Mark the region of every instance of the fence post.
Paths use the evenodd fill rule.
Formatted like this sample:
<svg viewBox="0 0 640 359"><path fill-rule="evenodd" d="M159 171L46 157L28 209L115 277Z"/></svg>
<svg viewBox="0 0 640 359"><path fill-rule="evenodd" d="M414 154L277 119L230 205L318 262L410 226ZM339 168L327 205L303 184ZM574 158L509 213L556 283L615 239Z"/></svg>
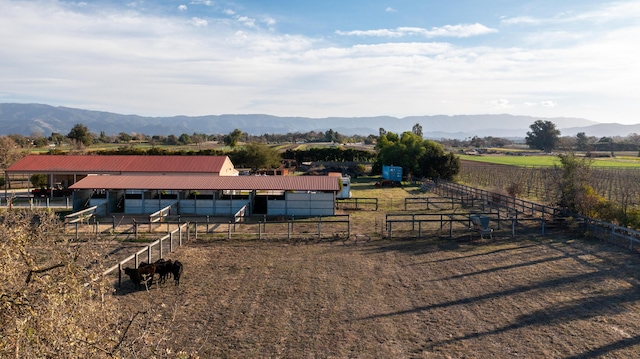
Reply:
<svg viewBox="0 0 640 359"><path fill-rule="evenodd" d="M347 238L350 238L350 231L351 225L350 218L350 214L348 214L347 231ZM374 229L375 231L375 227L374 225Z"/></svg>
<svg viewBox="0 0 640 359"><path fill-rule="evenodd" d="M231 221L229 221L228 224L228 240L232 239L231 238Z"/></svg>
<svg viewBox="0 0 640 359"><path fill-rule="evenodd" d="M159 258L163 258L163 236L159 241ZM171 233L169 237L171 243Z"/></svg>
<svg viewBox="0 0 640 359"><path fill-rule="evenodd" d="M209 223L210 217L208 214L206 217L206 233L209 233Z"/></svg>
<svg viewBox="0 0 640 359"><path fill-rule="evenodd" d="M138 224L136 220L134 218L133 222L134 230L134 237L137 241L138 237Z"/></svg>
<svg viewBox="0 0 640 359"><path fill-rule="evenodd" d="M258 240L262 240L261 239L262 226L259 220L258 225Z"/></svg>
<svg viewBox="0 0 640 359"><path fill-rule="evenodd" d="M118 263L118 287L121 288L122 284L122 263Z"/></svg>
<svg viewBox="0 0 640 359"><path fill-rule="evenodd" d="M152 263L151 258L151 246L147 246L147 263Z"/></svg>
<svg viewBox="0 0 640 359"><path fill-rule="evenodd" d="M79 223L77 222L75 222L75 239L77 240L79 239L78 228Z"/></svg>
<svg viewBox="0 0 640 359"><path fill-rule="evenodd" d="M322 217L321 215L318 223L318 238L320 241L321 237L321 227L322 221Z"/></svg>
<svg viewBox="0 0 640 359"><path fill-rule="evenodd" d="M167 226L167 233L170 233L170 225L169 221L166 222Z"/></svg>
<svg viewBox="0 0 640 359"><path fill-rule="evenodd" d="M418 238L421 238L421 225L422 221L419 221L418 224Z"/></svg>
<svg viewBox="0 0 640 359"><path fill-rule="evenodd" d="M387 221L388 233L388 238L391 239L392 239L392 223L394 222L391 222Z"/></svg>
<svg viewBox="0 0 640 359"><path fill-rule="evenodd" d="M116 227L116 222L115 215L112 215L112 227L115 233Z"/></svg>
<svg viewBox="0 0 640 359"><path fill-rule="evenodd" d="M198 237L198 229L197 231L198 222L195 222L194 225L195 238L197 241Z"/></svg>
<svg viewBox="0 0 640 359"><path fill-rule="evenodd" d="M189 223L187 223L187 224L184 228L188 229L187 230L187 242L189 242ZM182 246L182 234L180 234L180 246Z"/></svg>
<svg viewBox="0 0 640 359"><path fill-rule="evenodd" d="M287 239L290 240L291 238L291 223L289 220L287 223Z"/></svg>

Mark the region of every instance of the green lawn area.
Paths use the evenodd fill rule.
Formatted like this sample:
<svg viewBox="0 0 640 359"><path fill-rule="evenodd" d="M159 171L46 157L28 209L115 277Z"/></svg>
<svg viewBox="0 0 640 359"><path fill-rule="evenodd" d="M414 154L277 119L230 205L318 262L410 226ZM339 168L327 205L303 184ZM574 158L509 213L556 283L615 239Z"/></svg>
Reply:
<svg viewBox="0 0 640 359"><path fill-rule="evenodd" d="M518 166L548 166L559 165L559 159L557 156L549 155L530 155L518 156L496 155L475 156L469 155L458 155L461 159L465 160L495 164L500 164ZM614 158L594 158L592 165L594 167L636 167L640 168L640 157L623 156L619 156Z"/></svg>

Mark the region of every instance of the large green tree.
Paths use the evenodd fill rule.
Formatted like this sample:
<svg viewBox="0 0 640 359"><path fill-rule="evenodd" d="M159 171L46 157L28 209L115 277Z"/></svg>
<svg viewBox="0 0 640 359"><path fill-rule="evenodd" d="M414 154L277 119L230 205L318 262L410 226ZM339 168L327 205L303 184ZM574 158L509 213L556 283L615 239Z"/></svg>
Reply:
<svg viewBox="0 0 640 359"><path fill-rule="evenodd" d="M82 124L76 124L67 135L68 138L74 140L87 146L91 145L93 141L93 138L87 126Z"/></svg>
<svg viewBox="0 0 640 359"><path fill-rule="evenodd" d="M229 154L229 156L235 167L254 168L260 169L265 168L276 168L280 166L282 158L276 150L266 145L258 143L251 142Z"/></svg>
<svg viewBox="0 0 640 359"><path fill-rule="evenodd" d="M448 179L452 179L460 170L460 163L458 157L451 153L447 154L441 144L431 140L424 140L415 133L408 131L399 136L392 132L388 132L378 138L378 142L376 146L378 153L375 165L375 169L379 171L382 165L393 165L402 167L405 174L410 174L417 177L424 177Z"/></svg>
<svg viewBox="0 0 640 359"><path fill-rule="evenodd" d="M242 131L238 129L234 129L232 132L225 136L224 137L224 141L225 145L232 147L232 148L237 146L239 142L243 135Z"/></svg>
<svg viewBox="0 0 640 359"><path fill-rule="evenodd" d="M545 152L551 152L556 146L559 140L560 132L556 127L554 123L550 121L536 120L530 127L531 131L528 131L525 141L529 147L541 150Z"/></svg>

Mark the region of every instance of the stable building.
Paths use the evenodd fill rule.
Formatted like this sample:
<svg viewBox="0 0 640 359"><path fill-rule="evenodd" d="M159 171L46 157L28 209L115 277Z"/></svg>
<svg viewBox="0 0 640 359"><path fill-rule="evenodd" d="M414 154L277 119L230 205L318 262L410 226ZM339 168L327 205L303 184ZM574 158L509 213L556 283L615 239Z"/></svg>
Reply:
<svg viewBox="0 0 640 359"><path fill-rule="evenodd" d="M340 189L339 178L320 176L240 176L227 156L113 156L91 155L81 156L51 155L32 155L19 160L6 170L6 176L45 174L51 187L65 190L63 194L72 193L74 211L96 206L96 215L104 216L116 213L135 215L150 214L170 206L174 214L197 215L230 216L242 210L248 215L287 216L314 216L335 214L335 198Z"/></svg>
<svg viewBox="0 0 640 359"><path fill-rule="evenodd" d="M335 177L319 176L202 176L176 175L150 176L138 175L90 175L70 187L74 190L74 212L86 208L75 204L87 203L87 207L97 206L101 215L118 212L131 215L150 214L170 206L173 213L183 215L210 216L232 216L242 210L248 215L287 216L308 216L335 215L335 195L340 189L339 179Z"/></svg>

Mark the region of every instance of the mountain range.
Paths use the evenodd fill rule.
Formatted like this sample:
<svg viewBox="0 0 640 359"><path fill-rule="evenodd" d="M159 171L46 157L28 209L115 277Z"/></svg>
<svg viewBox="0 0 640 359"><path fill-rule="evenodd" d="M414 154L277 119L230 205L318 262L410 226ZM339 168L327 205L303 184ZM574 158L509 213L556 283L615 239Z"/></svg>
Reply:
<svg viewBox="0 0 640 359"><path fill-rule="evenodd" d="M148 117L65 107L56 107L44 104L0 103L0 135L19 134L27 136L38 133L44 136L49 136L53 133L67 134L75 124L85 124L91 132L97 133L104 132L109 135L140 133L147 135L179 135L183 133L228 134L236 128L252 135L271 134L280 134L315 131L324 132L330 129L345 135L378 135L381 128L389 132L401 133L405 131L411 131L415 124L421 124L424 137L435 139L463 139L475 136L482 137L489 136L516 139L525 137L530 125L539 120L552 121L561 132L561 136L573 136L582 131L588 136L602 137L625 136L634 133L640 133L640 124L626 125L611 123L600 123L580 118L544 118L503 114L469 115L452 115L414 116L399 118L389 116L367 117L340 117L320 118L298 117L281 117L262 114L235 114L195 116Z"/></svg>

